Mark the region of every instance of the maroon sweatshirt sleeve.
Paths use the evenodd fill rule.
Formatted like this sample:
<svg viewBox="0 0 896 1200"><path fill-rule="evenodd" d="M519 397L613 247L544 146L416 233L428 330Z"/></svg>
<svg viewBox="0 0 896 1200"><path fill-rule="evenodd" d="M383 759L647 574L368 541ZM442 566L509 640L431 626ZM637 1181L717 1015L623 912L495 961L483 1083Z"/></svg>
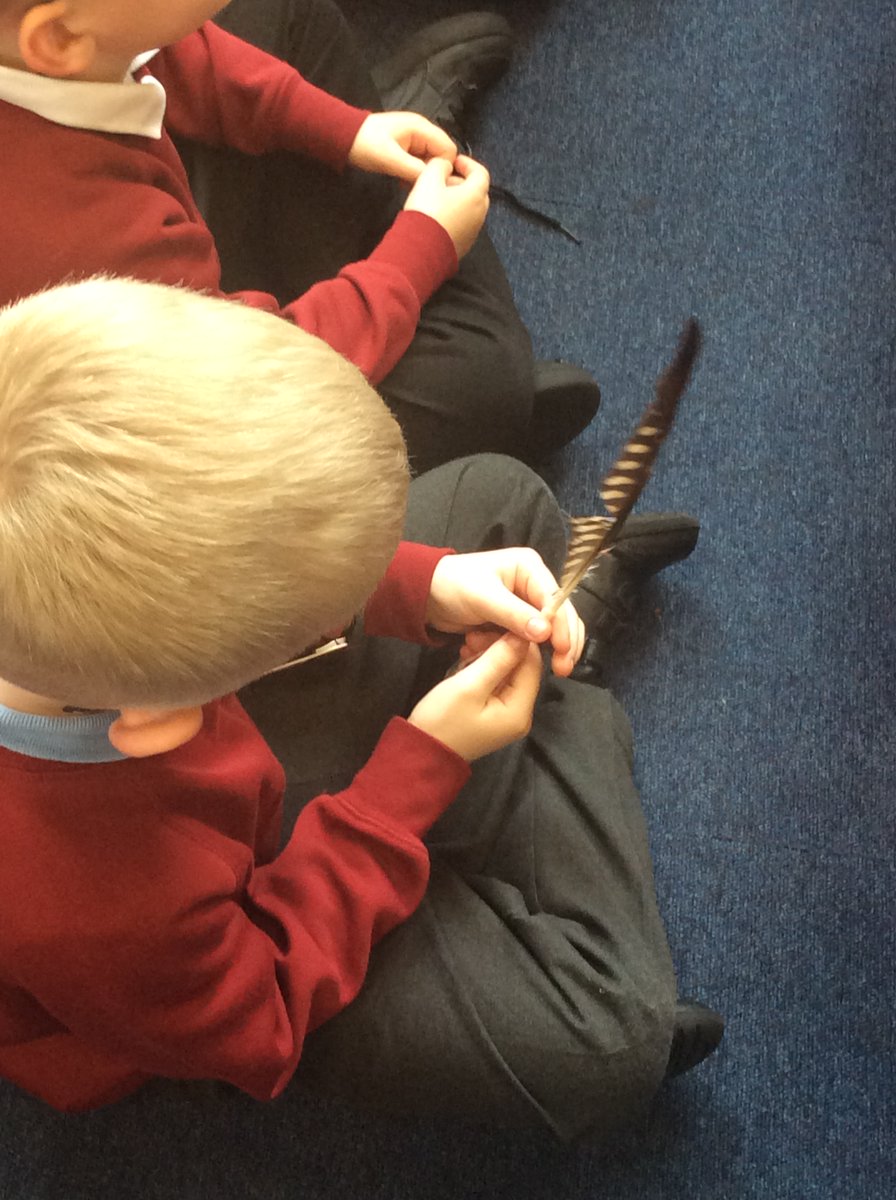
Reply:
<svg viewBox="0 0 896 1200"><path fill-rule="evenodd" d="M0 209L3 213L6 252L0 271L0 304L66 281L109 273L221 295L221 268L213 238L198 210L182 163L166 130L161 139L106 134L58 125L0 100L0 146L14 147L0 169ZM417 212L401 212L368 258L346 265L335 278L320 283L282 307L271 293L242 291L229 297L277 315L320 337L355 364L375 385L391 371L412 342L423 306L459 265L451 237L434 219ZM165 77L172 127L257 150L276 144L309 149L310 129L318 130L337 161L343 160L361 115L316 91L284 64L263 54L257 60L249 46L207 28L160 54L159 75ZM221 83L215 72L240 62L244 53L254 85ZM208 45L222 46L221 55L204 52ZM288 227L277 236L291 237Z"/></svg>
<svg viewBox="0 0 896 1200"><path fill-rule="evenodd" d="M457 270L458 261L454 245L446 231L436 221L423 213L402 211L368 259L345 266L335 278L317 284L282 310L282 314L309 332L316 334L349 359L375 384L382 380L400 360L414 336L424 302ZM256 302L252 294L243 293L236 297L250 304Z"/></svg>
<svg viewBox="0 0 896 1200"><path fill-rule="evenodd" d="M372 757L345 792L317 797L301 812L287 846L274 861L263 867L233 859L199 828L174 822L155 830L149 846L122 845L120 861L89 877L83 860L61 863L72 877L54 881L52 895L78 898L75 918L70 904L55 922L33 900L28 918L41 921L42 933L17 954L16 983L39 1002L44 1012L81 1040L85 1073L90 1069L89 1047L139 1074L226 1080L262 1100L278 1095L293 1074L307 1033L338 1012L357 994L366 973L372 944L415 911L427 884L430 860L420 839L469 777L469 765L435 740L396 717L386 728ZM151 851L154 866L149 880L145 857Z"/></svg>
<svg viewBox="0 0 896 1200"><path fill-rule="evenodd" d="M207 22L199 31L160 52L148 68L167 89L166 126L179 134L214 145L227 145L253 155L281 149L306 153L338 168L344 166L352 143L368 112L351 106L310 84L294 68ZM271 295L241 292L234 297L250 305L271 309L320 337L353 362L376 384L393 369L410 344L424 304L458 266L457 254L448 233L432 219L419 213L401 213L368 259L348 265L333 279L321 282L281 310Z"/></svg>
<svg viewBox="0 0 896 1200"><path fill-rule="evenodd" d="M70 202L78 219L67 220L57 181L52 179L45 160L42 169L51 192L39 187L31 196L8 189L12 200L5 213L10 232L10 252L0 272L0 302L7 302L63 281L107 273L222 295L219 259L210 232L194 210L183 179L182 195L154 185L157 158L144 153L129 157L114 140L71 130L71 137L60 139L70 160L81 142L85 150L85 168L75 165L66 182ZM229 294L229 298L277 315L321 338L359 368L376 385L392 370L412 341L424 303L457 268L457 257L450 237L435 220L418 212L401 212L368 259L354 262L283 307L270 293L242 291ZM56 231L53 238L34 235L42 219ZM170 148L171 173L183 170ZM0 203L7 194L6 181L0 176ZM141 171L126 172L135 160Z"/></svg>
<svg viewBox="0 0 896 1200"><path fill-rule="evenodd" d="M426 609L433 573L439 561L453 550L404 541L400 544L383 579L367 603L364 613L365 632L375 636L387 636L424 644L435 644L426 626Z"/></svg>
<svg viewBox="0 0 896 1200"><path fill-rule="evenodd" d="M196 32L159 52L148 64L148 71L167 89L166 125L178 134L209 145L232 147L250 155L283 150L303 152L336 168L343 167L358 130L369 112L352 106L309 83L290 65L208 22Z"/></svg>
<svg viewBox="0 0 896 1200"><path fill-rule="evenodd" d="M208 22L192 35L161 51L148 68L167 89L166 125L174 132L212 145L226 145L253 155L281 149L306 153L337 168L344 166L355 137L368 112L347 104L307 82L295 69ZM356 364L376 384L396 365L413 338L423 305L459 265L453 242L440 224L421 214L401 213L368 259L346 266L335 279L323 281L281 310L271 296L261 293L240 293L235 297L254 306L273 308L307 331L316 334Z"/></svg>

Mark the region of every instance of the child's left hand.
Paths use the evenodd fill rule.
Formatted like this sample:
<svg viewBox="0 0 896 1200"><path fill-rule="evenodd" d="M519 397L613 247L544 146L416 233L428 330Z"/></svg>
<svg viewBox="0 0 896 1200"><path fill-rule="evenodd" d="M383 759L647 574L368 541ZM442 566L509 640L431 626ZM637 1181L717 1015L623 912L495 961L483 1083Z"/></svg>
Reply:
<svg viewBox="0 0 896 1200"><path fill-rule="evenodd" d="M416 181L427 162L436 157L444 158L453 164L458 152L457 146L443 130L422 116L413 112L395 111L370 114L360 127L348 156L349 163L366 171L388 175L410 182Z"/></svg>
<svg viewBox="0 0 896 1200"><path fill-rule="evenodd" d="M584 644L584 626L568 600L551 623L541 615L541 610L558 588L556 580L536 551L528 548L512 548L489 552L449 555L440 560L433 575L426 615L427 623L439 631L464 634L465 642L460 654L462 663L475 657L508 630L531 642L552 642L552 671L558 676L568 676L581 655Z"/></svg>

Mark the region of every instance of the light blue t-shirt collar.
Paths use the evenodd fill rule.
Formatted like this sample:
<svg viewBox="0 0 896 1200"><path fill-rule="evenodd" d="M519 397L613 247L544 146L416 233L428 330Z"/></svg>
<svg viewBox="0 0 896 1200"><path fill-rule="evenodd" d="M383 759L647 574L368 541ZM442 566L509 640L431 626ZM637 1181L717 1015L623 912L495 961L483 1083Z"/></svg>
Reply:
<svg viewBox="0 0 896 1200"><path fill-rule="evenodd" d="M82 763L94 763L120 761L126 757L114 748L108 740L108 731L119 713L107 712L68 717L50 717L20 712L0 704L0 746L29 757L59 762Z"/></svg>

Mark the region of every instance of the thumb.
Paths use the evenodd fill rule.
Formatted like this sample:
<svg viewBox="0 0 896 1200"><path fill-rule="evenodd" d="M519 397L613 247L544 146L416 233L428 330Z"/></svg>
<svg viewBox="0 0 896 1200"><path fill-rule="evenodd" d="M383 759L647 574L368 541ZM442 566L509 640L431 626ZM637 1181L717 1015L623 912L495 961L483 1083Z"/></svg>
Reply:
<svg viewBox="0 0 896 1200"><path fill-rule="evenodd" d="M551 624L540 610L529 604L507 588L499 585L492 591L488 598L489 621L530 642L543 642L550 636Z"/></svg>
<svg viewBox="0 0 896 1200"><path fill-rule="evenodd" d="M421 159L404 150L401 146L395 144L389 148L389 154L384 157L383 166L387 168L387 172L396 178L411 183L416 182L424 172L426 166Z"/></svg>
<svg viewBox="0 0 896 1200"><path fill-rule="evenodd" d="M429 160L424 166L418 177L421 181L425 180L440 181L445 185L453 173L453 164L445 158L436 157Z"/></svg>
<svg viewBox="0 0 896 1200"><path fill-rule="evenodd" d="M513 673L519 666L528 652L528 642L511 634L505 634L485 650L464 668L462 676L468 687L486 697L495 692Z"/></svg>

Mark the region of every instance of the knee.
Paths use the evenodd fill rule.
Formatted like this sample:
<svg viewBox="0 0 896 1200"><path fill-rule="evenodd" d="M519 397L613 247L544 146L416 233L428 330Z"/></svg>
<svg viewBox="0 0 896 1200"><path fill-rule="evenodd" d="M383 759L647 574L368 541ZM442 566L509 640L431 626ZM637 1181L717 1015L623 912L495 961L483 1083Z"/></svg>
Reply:
<svg viewBox="0 0 896 1200"><path fill-rule="evenodd" d="M545 1121L563 1141L582 1139L599 1142L636 1125L646 1117L666 1072L673 1028L673 1005L652 1002L633 992L626 996L619 995L596 1016L590 1028L580 1029L581 1045L574 1054L557 1047L552 1066L530 1088Z"/></svg>
<svg viewBox="0 0 896 1200"><path fill-rule="evenodd" d="M518 459L500 453L482 452L466 456L459 464L464 489L474 501L487 505L489 510L507 505L508 496L538 498L546 497L555 505L555 499L546 483L534 470Z"/></svg>
<svg viewBox="0 0 896 1200"><path fill-rule="evenodd" d="M521 454L527 449L534 402L534 387L531 362L514 353L498 354L490 344L488 358L479 364L473 362L468 383L458 391L458 404L467 409L467 417L473 428L479 430L480 444L485 448L507 454Z"/></svg>

